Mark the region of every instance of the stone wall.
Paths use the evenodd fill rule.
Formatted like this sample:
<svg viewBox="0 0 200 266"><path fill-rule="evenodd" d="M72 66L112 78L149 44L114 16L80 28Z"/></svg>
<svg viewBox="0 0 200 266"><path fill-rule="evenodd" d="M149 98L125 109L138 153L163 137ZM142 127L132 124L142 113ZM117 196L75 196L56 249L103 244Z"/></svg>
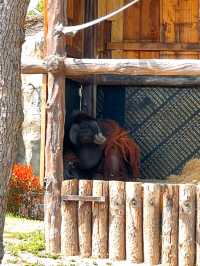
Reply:
<svg viewBox="0 0 200 266"><path fill-rule="evenodd" d="M40 92L42 84L42 75L22 75L22 101L24 113L24 120L22 128L21 136L19 140L18 153L16 161L17 163L30 164L32 165L34 174L39 176L40 162ZM42 26L41 19L38 20L34 17L32 25L29 20L29 26L26 31L26 37L25 42L22 49L22 60L27 61L34 58L38 59L42 58L43 54L44 35Z"/></svg>

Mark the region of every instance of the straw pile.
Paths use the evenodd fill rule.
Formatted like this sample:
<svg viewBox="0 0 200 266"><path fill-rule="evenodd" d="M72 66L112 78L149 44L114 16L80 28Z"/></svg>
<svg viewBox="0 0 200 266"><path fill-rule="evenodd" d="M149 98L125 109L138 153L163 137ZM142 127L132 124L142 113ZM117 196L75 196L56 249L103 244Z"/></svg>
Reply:
<svg viewBox="0 0 200 266"><path fill-rule="evenodd" d="M200 159L191 159L191 160L187 162L183 168L182 172L178 175L172 175L166 178L171 182L176 183L199 183L200 181Z"/></svg>

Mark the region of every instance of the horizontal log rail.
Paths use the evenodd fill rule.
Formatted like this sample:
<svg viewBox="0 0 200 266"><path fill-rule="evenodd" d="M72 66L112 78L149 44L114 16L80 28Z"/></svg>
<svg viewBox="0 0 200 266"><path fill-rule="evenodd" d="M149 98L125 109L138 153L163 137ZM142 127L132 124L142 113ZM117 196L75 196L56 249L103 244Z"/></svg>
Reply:
<svg viewBox="0 0 200 266"><path fill-rule="evenodd" d="M187 88L191 87L200 86L200 77L188 76L139 76L117 75L109 75L105 74L103 75L93 75L81 77L72 77L72 79L84 85L91 84L95 84L105 86L113 86L117 85L116 88L118 88L121 86L144 86L149 87L153 86L168 87L173 89L173 87L180 88Z"/></svg>
<svg viewBox="0 0 200 266"><path fill-rule="evenodd" d="M110 50L124 50L128 51L137 50L145 50L150 51L148 50L155 51L170 51L168 50L175 51L183 51L194 52L200 51L200 44L198 43L172 43L152 42L138 42L128 41L125 41L121 42L111 42L107 44L107 48Z"/></svg>
<svg viewBox="0 0 200 266"><path fill-rule="evenodd" d="M62 200L65 201L78 201L93 202L97 202L101 203L105 202L105 197L103 196L98 197L92 196L88 196L72 195L64 195L66 196L62 196Z"/></svg>
<svg viewBox="0 0 200 266"><path fill-rule="evenodd" d="M22 62L22 74L45 74L49 72L64 72L65 76L69 78L83 78L87 76L109 75L108 74L123 76L121 75L132 76L141 76L145 75L150 76L189 76L196 77L200 76L200 60L185 60L163 59L96 59L85 59L67 58L63 58L51 57L51 60L41 60L26 62Z"/></svg>

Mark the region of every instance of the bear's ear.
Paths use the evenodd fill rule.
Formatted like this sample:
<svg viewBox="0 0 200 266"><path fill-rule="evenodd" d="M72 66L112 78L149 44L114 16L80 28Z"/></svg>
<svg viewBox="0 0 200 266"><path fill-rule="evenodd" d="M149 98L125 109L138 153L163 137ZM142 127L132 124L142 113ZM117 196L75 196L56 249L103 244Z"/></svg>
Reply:
<svg viewBox="0 0 200 266"><path fill-rule="evenodd" d="M73 124L70 129L69 134L69 138L72 143L76 145L77 143L77 136L80 129L80 126L77 124Z"/></svg>

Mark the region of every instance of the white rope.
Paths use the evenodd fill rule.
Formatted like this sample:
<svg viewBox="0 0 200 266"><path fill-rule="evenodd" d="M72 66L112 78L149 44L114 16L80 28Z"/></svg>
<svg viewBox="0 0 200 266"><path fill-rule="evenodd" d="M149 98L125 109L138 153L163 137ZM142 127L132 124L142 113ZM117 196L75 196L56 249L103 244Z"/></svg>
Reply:
<svg viewBox="0 0 200 266"><path fill-rule="evenodd" d="M83 92L82 94L83 88L81 84L81 87L79 89L79 111L82 111L82 104Z"/></svg>
<svg viewBox="0 0 200 266"><path fill-rule="evenodd" d="M67 26L65 27L61 24L55 27L55 34L74 35L79 31L89 27L93 26L114 16L128 8L133 5L140 1L141 0L134 0L132 1L126 5L116 10L111 13L104 16L96 19L92 21L80 25L72 26Z"/></svg>

